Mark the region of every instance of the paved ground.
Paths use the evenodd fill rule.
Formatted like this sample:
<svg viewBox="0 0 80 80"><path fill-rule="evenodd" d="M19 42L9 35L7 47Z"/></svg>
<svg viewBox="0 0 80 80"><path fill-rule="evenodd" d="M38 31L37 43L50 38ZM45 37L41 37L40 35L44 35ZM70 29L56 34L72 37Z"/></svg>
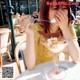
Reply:
<svg viewBox="0 0 80 80"><path fill-rule="evenodd" d="M10 62L7 56L5 57L4 55L3 60L3 64L1 69L0 67L0 80L15 80L18 75L19 77L19 74L17 66L15 61L13 59L13 62ZM11 67L13 68L13 78L2 78L3 73L2 75L2 68L4 67L8 67L6 68ZM23 60L20 60L20 63L22 67L21 66L22 71L24 71L24 67Z"/></svg>

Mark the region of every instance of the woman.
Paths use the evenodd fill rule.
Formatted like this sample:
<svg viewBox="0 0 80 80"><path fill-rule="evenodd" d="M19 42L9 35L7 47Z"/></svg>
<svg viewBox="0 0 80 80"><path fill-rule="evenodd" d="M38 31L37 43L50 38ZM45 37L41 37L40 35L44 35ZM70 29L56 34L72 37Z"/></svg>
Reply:
<svg viewBox="0 0 80 80"><path fill-rule="evenodd" d="M47 2L49 3L53 2L64 1L68 3L68 0L42 0L42 2L40 10L40 19L43 20L48 20L46 21L41 21L39 24L35 23L37 24L33 24L30 16L28 18L28 16L24 18L23 16L20 20L21 29L26 32L27 37L26 44L27 46L24 52L24 56L27 68L30 70L32 70L34 68L35 64L38 64L43 62L52 60L53 58L53 54L40 43L40 41L45 40L51 37L56 35L58 37L62 35L64 38L64 39L68 41L69 45L68 43L68 48L69 54L71 57L73 61L73 62L77 63L79 60L79 56L80 52L79 51L79 47L78 45L76 36L74 30L71 28L73 28L70 24L70 28L69 25L70 20L69 17L70 13L69 9L69 5L63 5L59 4L55 5L54 4L52 5L48 5ZM56 19L56 23L52 23L46 22L52 20L54 18ZM58 35L55 34L59 33L58 34ZM27 17L27 22L26 20ZM59 35L60 33L61 35Z"/></svg>

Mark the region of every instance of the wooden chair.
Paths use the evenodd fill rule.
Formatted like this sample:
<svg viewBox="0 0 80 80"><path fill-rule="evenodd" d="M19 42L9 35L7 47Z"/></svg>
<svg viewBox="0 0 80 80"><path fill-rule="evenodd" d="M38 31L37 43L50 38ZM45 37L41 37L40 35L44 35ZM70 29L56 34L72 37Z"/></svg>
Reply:
<svg viewBox="0 0 80 80"><path fill-rule="evenodd" d="M21 51L25 50L26 46L26 39L22 39L22 41L18 43L15 49L15 58L18 69L19 73L21 74L22 73L21 66L19 58L18 54L19 56L19 51ZM26 71L25 62L25 61L23 59L24 62L24 67ZM24 55L22 55L23 58L24 59Z"/></svg>
<svg viewBox="0 0 80 80"><path fill-rule="evenodd" d="M12 62L12 60L8 47L9 43L8 42L10 30L7 28L0 28L0 67L2 64L2 57L4 53L7 53L11 62Z"/></svg>

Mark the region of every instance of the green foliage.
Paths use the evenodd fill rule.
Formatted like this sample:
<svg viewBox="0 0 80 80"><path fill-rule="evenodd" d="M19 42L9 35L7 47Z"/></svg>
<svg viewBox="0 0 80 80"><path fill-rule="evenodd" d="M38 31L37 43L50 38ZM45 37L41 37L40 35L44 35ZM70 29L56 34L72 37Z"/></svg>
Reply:
<svg viewBox="0 0 80 80"><path fill-rule="evenodd" d="M76 27L76 33L78 38L80 38L80 24L77 24Z"/></svg>

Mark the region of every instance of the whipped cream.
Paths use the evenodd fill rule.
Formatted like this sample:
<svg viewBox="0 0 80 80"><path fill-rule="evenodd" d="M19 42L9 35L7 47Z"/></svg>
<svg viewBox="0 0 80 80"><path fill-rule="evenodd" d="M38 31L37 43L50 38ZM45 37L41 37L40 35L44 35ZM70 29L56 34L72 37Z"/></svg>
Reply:
<svg viewBox="0 0 80 80"><path fill-rule="evenodd" d="M49 22L51 23L55 23L56 21L56 19L54 18Z"/></svg>
<svg viewBox="0 0 80 80"><path fill-rule="evenodd" d="M50 37L52 38L47 39L47 43L46 44L50 51L52 51L54 53L58 53L64 49L67 45L67 41L60 37L59 38L55 37Z"/></svg>

